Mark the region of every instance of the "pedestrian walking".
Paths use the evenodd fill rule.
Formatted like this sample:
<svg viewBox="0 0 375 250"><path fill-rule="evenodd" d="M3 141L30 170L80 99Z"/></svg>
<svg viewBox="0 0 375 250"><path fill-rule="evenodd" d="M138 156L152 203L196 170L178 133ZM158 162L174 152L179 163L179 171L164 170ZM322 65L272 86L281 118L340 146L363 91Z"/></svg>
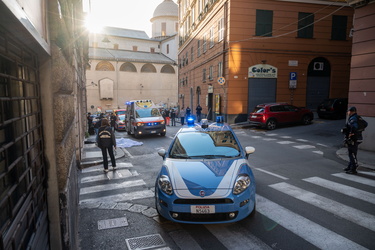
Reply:
<svg viewBox="0 0 375 250"><path fill-rule="evenodd" d="M180 122L183 127L184 123L185 117L186 116L186 112L184 108L182 107L179 113L180 121Z"/></svg>
<svg viewBox="0 0 375 250"><path fill-rule="evenodd" d="M187 118L191 116L191 108L190 110L189 106L187 106L186 111L186 116Z"/></svg>
<svg viewBox="0 0 375 250"><path fill-rule="evenodd" d="M169 126L170 126L170 110L169 109L165 109L165 115L166 125Z"/></svg>
<svg viewBox="0 0 375 250"><path fill-rule="evenodd" d="M175 122L176 117L176 113L174 109L171 109L170 116L171 122L171 126L176 126L176 120Z"/></svg>
<svg viewBox="0 0 375 250"><path fill-rule="evenodd" d="M115 130L115 125L117 120L117 116L113 113L111 113L110 120L110 124L113 131Z"/></svg>
<svg viewBox="0 0 375 250"><path fill-rule="evenodd" d="M200 122L201 120L201 116L202 106L201 108L200 104L198 104L196 109L197 121Z"/></svg>
<svg viewBox="0 0 375 250"><path fill-rule="evenodd" d="M356 170L358 166L357 151L358 153L358 146L362 141L363 139L362 132L359 128L359 119L361 119L367 124L363 119L358 116L356 107L352 106L354 107L351 107L347 110L348 118L346 125L342 131L345 135L345 144L347 145L348 151L349 162L348 167L345 168L344 171L349 174L356 174L357 172Z"/></svg>
<svg viewBox="0 0 375 250"><path fill-rule="evenodd" d="M101 127L99 128L98 137L98 147L101 148L103 158L104 172L107 173L108 171L108 158L107 151L110 157L113 169L114 171L116 168L116 163L114 155L114 149L116 149L116 141L113 130L112 129L107 118L103 118L101 123Z"/></svg>

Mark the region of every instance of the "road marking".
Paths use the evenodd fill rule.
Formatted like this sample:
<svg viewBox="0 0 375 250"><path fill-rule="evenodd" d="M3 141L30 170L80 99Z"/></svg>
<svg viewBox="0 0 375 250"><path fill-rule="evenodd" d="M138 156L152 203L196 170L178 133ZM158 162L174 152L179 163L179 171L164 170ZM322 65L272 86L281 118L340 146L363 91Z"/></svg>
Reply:
<svg viewBox="0 0 375 250"><path fill-rule="evenodd" d="M309 145L301 145L297 146L292 146L298 149L310 149L315 148L315 146Z"/></svg>
<svg viewBox="0 0 375 250"><path fill-rule="evenodd" d="M257 170L268 174L279 178L284 180L288 180L288 178L282 176L268 171L258 168L253 168Z"/></svg>
<svg viewBox="0 0 375 250"><path fill-rule="evenodd" d="M122 170L111 171L105 174L104 173L99 175L83 177L81 180L81 183L86 183L98 181L110 179L120 179L129 177L134 175L128 170L126 169ZM119 177L117 173L116 175L116 172L121 172L122 176L123 177Z"/></svg>
<svg viewBox="0 0 375 250"><path fill-rule="evenodd" d="M279 135L274 133L272 134L267 134L267 133L264 135L269 136L276 136Z"/></svg>
<svg viewBox="0 0 375 250"><path fill-rule="evenodd" d="M263 138L264 141L274 141L278 139L272 138Z"/></svg>
<svg viewBox="0 0 375 250"><path fill-rule="evenodd" d="M126 193L105 196L93 198L84 199L80 200L79 204L88 203L104 203L109 202L116 203L120 202L129 201L137 199L149 198L154 197L154 193L150 190L144 190L142 191L141 191Z"/></svg>
<svg viewBox="0 0 375 250"><path fill-rule="evenodd" d="M327 145L319 143L317 143L317 145L325 147L329 147Z"/></svg>
<svg viewBox="0 0 375 250"><path fill-rule="evenodd" d="M121 149L124 151L124 152L126 156L126 157L131 158L135 158L128 152L130 151L128 151L124 148Z"/></svg>
<svg viewBox="0 0 375 250"><path fill-rule="evenodd" d="M329 199L314 193L301 189L297 187L284 182L270 185L268 186L276 190L291 196L295 198L322 209L334 214L342 218L362 226L371 230L375 232L375 216L372 215Z"/></svg>
<svg viewBox="0 0 375 250"><path fill-rule="evenodd" d="M368 179L360 176L353 175L349 175L345 173L335 173L337 174L332 174L333 176L348 180L358 183L366 185L373 187L375 187L375 180ZM367 172L361 172L361 174L364 173L369 173Z"/></svg>
<svg viewBox="0 0 375 250"><path fill-rule="evenodd" d="M280 141L278 142L277 143L285 145L286 144L291 144L296 142L288 141Z"/></svg>
<svg viewBox="0 0 375 250"><path fill-rule="evenodd" d="M256 196L257 207L257 211L279 224L288 230L299 236L317 247L321 249L367 249L354 242L338 234L315 223L273 202L259 195Z"/></svg>
<svg viewBox="0 0 375 250"><path fill-rule="evenodd" d="M312 152L320 155L322 155L325 154L321 151L314 151Z"/></svg>
<svg viewBox="0 0 375 250"><path fill-rule="evenodd" d="M289 136L281 136L281 138L285 139L289 139L293 137Z"/></svg>
<svg viewBox="0 0 375 250"><path fill-rule="evenodd" d="M104 167L102 166L104 165L98 165L100 166L96 166L87 168L81 170L82 173L88 173L99 172L103 172ZM117 167L117 170L119 170L123 168L133 168L133 164L131 163L116 163ZM111 168L111 166L108 167Z"/></svg>
<svg viewBox="0 0 375 250"><path fill-rule="evenodd" d="M123 188L127 188L132 187L146 185L146 183L142 180L136 180L134 181L127 181L120 183L109 184L92 186L93 187L85 187L80 189L80 195L81 195L98 192L103 191L114 190Z"/></svg>
<svg viewBox="0 0 375 250"><path fill-rule="evenodd" d="M241 230L243 230L233 225L231 226L219 224L220 225L206 225L205 227L228 249L234 250L238 249L239 250L244 249L244 246L246 246L246 249L260 249L264 250L267 249L271 250L272 248L266 244L254 235L248 233L244 234Z"/></svg>
<svg viewBox="0 0 375 250"><path fill-rule="evenodd" d="M302 139L296 139L297 141L304 142L308 142L308 140Z"/></svg>
<svg viewBox="0 0 375 250"><path fill-rule="evenodd" d="M375 194L358 189L345 185L331 181L327 180L317 177L309 177L311 178L302 179L305 181L337 192L362 200L366 201L370 203L375 204Z"/></svg>
<svg viewBox="0 0 375 250"><path fill-rule="evenodd" d="M251 136L252 138L256 139L263 138L261 136Z"/></svg>

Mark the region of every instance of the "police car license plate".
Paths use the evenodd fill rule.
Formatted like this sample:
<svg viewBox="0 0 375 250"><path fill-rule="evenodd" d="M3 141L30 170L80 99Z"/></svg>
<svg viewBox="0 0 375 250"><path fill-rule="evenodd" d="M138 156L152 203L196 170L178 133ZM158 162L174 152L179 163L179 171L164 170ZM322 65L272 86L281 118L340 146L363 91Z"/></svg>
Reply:
<svg viewBox="0 0 375 250"><path fill-rule="evenodd" d="M191 213L196 214L211 214L215 213L215 206L211 205L195 205L191 206Z"/></svg>

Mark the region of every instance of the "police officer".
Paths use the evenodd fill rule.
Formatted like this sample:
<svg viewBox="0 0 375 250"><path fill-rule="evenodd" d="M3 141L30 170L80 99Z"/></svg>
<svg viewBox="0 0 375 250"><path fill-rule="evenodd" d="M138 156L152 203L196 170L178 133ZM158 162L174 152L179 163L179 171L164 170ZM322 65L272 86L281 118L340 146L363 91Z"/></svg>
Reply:
<svg viewBox="0 0 375 250"><path fill-rule="evenodd" d="M357 155L358 149L358 145L363 141L362 132L358 130L358 117L356 107L352 106L354 107L350 107L347 111L348 119L345 127L343 130L344 135L345 133L345 144L347 145L348 149L349 162L348 166L344 170L348 174L356 174L357 172L356 170L358 166Z"/></svg>

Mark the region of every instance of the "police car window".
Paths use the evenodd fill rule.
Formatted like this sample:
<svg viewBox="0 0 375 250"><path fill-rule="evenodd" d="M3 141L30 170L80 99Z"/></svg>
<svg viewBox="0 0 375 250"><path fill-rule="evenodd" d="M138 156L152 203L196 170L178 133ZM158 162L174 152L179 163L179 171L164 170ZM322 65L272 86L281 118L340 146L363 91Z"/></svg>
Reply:
<svg viewBox="0 0 375 250"><path fill-rule="evenodd" d="M240 153L238 144L233 135L230 131L217 131L213 132L211 131L209 132L202 132L184 133L180 133L177 137L171 149L170 157L175 158L190 158L194 159L209 158L234 157L239 156Z"/></svg>

